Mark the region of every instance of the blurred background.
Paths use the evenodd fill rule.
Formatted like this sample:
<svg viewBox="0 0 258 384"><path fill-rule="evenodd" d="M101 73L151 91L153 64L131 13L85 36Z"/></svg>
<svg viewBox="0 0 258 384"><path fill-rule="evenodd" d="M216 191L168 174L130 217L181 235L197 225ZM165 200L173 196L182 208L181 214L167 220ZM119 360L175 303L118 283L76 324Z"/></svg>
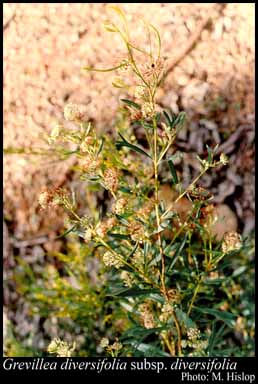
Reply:
<svg viewBox="0 0 258 384"><path fill-rule="evenodd" d="M195 161L195 154L204 155L206 150L205 145L222 144L222 151L230 157L230 166L222 170L220 174L209 174L203 178L202 185L215 194L214 203L226 205L237 224L237 230L247 236L254 231L254 20L254 3L248 3L151 3L147 5L139 3L118 3L127 14L133 38L141 44L143 31L142 24L136 21L142 17L149 21L160 31L164 56L168 58L168 64L171 69L158 96L158 104L175 112L185 110L189 121L178 137L177 148L186 153L182 163L183 176L188 177L198 165ZM111 85L114 74L85 73L80 69L86 65L106 68L114 65L122 58L123 46L104 30L102 22L111 17L105 3L43 3L9 3L3 5L4 61L4 147L26 149L45 146L43 139L51 130L55 122L62 119L63 107L68 101L87 105L89 118L99 130L112 130L119 104L120 91ZM5 319L11 320L16 338L30 339L30 343L43 346L42 321L38 316L28 319L26 299L18 293L13 275L19 257L34 266L40 266L44 261L44 255L51 249L60 249L61 240L54 240L57 232L63 228L63 217L53 212L44 213L39 210L37 196L47 186L72 182L71 162L51 164L45 159L30 155L4 154L4 291Z"/></svg>

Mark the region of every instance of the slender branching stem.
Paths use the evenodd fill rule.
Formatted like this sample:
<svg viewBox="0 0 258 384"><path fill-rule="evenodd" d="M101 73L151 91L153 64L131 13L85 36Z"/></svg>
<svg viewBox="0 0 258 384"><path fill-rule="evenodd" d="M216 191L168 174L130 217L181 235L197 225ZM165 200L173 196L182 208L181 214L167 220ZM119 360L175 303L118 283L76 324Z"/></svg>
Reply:
<svg viewBox="0 0 258 384"><path fill-rule="evenodd" d="M206 173L207 169L208 168L204 168L201 172L193 181L185 190L184 192L180 194L174 202L169 205L169 206L163 214L162 216L166 216L168 213L181 198L185 196L185 194L187 194L200 178Z"/></svg>
<svg viewBox="0 0 258 384"><path fill-rule="evenodd" d="M153 146L154 150L153 156L154 176L155 200L155 210L156 216L157 230L160 226L159 207L158 208L159 203L158 190L158 172L157 151L157 124L155 116L153 119L154 138L154 142ZM158 233L158 240L159 248L161 259L161 280L162 290L164 295L168 300L168 297L165 284L165 256L163 253L161 237L160 233Z"/></svg>
<svg viewBox="0 0 258 384"><path fill-rule="evenodd" d="M190 316L191 311L194 303L196 299L196 297L200 288L200 286L202 282L202 278L200 278L196 287L191 301L188 309L187 315Z"/></svg>
<svg viewBox="0 0 258 384"><path fill-rule="evenodd" d="M159 289L159 286L151 279L145 275L142 271L138 269L133 265L129 263L118 253L107 244L103 239L99 238L98 237L98 241L107 249L114 255L116 256L116 258L131 269L138 274L142 276L145 281L154 286L154 287Z"/></svg>

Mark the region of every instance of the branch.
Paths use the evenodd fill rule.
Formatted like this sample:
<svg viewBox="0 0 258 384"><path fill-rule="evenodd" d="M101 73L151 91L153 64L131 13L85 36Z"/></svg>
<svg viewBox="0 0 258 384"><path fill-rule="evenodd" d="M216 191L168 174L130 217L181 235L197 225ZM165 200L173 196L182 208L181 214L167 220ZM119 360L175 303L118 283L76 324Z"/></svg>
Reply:
<svg viewBox="0 0 258 384"><path fill-rule="evenodd" d="M200 23L195 32L190 38L188 42L182 50L174 59L160 81L160 83L163 83L168 75L174 68L174 67L178 65L181 60L192 50L199 39L203 30L208 27L211 21L210 17L208 17L203 20Z"/></svg>

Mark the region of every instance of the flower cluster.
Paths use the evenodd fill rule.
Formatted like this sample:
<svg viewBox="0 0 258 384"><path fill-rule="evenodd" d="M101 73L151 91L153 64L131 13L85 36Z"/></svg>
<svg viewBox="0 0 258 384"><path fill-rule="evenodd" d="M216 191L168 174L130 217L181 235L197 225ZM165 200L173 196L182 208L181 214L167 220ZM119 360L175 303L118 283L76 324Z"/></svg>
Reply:
<svg viewBox="0 0 258 384"><path fill-rule="evenodd" d="M100 160L95 156L91 154L87 154L83 159L81 162L82 171L88 175L93 175L96 173L99 168L100 164Z"/></svg>
<svg viewBox="0 0 258 384"><path fill-rule="evenodd" d="M47 351L51 354L56 354L58 358L59 357L70 357L72 356L72 352L74 351L76 347L76 343L75 342L71 345L70 345L66 342L62 341L60 338L56 338L52 340L48 346Z"/></svg>
<svg viewBox="0 0 258 384"><path fill-rule="evenodd" d="M103 256L103 263L108 267L114 267L118 269L123 266L123 263L117 255L109 251L107 251Z"/></svg>
<svg viewBox="0 0 258 384"><path fill-rule="evenodd" d="M64 205L67 200L68 196L68 194L66 190L61 188L52 188L54 189L49 189L44 191L40 193L38 200L41 209L45 209L51 207L56 207L59 205Z"/></svg>
<svg viewBox="0 0 258 384"><path fill-rule="evenodd" d="M110 230L116 225L117 221L114 217L110 217L112 218L105 219L103 222L99 222L96 227L95 229L96 235L100 237L100 238L104 238L109 230Z"/></svg>
<svg viewBox="0 0 258 384"><path fill-rule="evenodd" d="M171 318L173 311L173 307L171 303L167 301L162 307L161 310L162 313L161 314L159 317L159 319L162 323L163 322L167 323Z"/></svg>
<svg viewBox="0 0 258 384"><path fill-rule="evenodd" d="M113 168L109 168L105 170L103 177L103 184L106 189L109 190L114 193L115 192L116 192L118 188L119 178L119 173L117 169Z"/></svg>
<svg viewBox="0 0 258 384"><path fill-rule="evenodd" d="M117 340L112 344L109 343L109 339L107 337L103 337L105 338L102 338L99 345L100 345L100 347L110 354L111 354L111 356L115 357L123 347L122 343L121 343Z"/></svg>
<svg viewBox="0 0 258 384"><path fill-rule="evenodd" d="M135 221L133 221L129 223L128 227L128 231L130 235L132 240L138 242L142 243L143 241L148 239L149 235L144 226L142 223Z"/></svg>
<svg viewBox="0 0 258 384"><path fill-rule="evenodd" d="M111 209L113 213L118 214L119 214L123 213L127 205L128 201L128 200L124 198L119 198L121 199L118 199L112 207L112 209Z"/></svg>
<svg viewBox="0 0 258 384"><path fill-rule="evenodd" d="M63 127L61 124L56 124L53 128L48 139L49 144L53 144L56 141L60 134L60 132Z"/></svg>
<svg viewBox="0 0 258 384"><path fill-rule="evenodd" d="M94 138L93 136L86 136L80 145L80 149L82 153L90 152L89 151L89 147L93 144L95 139Z"/></svg>
<svg viewBox="0 0 258 384"><path fill-rule="evenodd" d="M148 329L155 328L155 322L154 318L153 313L149 305L149 304L144 303L139 306L139 311L144 327Z"/></svg>
<svg viewBox="0 0 258 384"><path fill-rule="evenodd" d="M135 281L135 280L132 275L133 274L131 274L127 271L123 270L120 275L121 280L123 281L126 286L131 287L132 287Z"/></svg>
<svg viewBox="0 0 258 384"><path fill-rule="evenodd" d="M228 253L228 252L240 249L242 245L241 237L238 233L234 232L229 232L225 233L222 244L222 249L223 253Z"/></svg>
<svg viewBox="0 0 258 384"><path fill-rule="evenodd" d="M142 111L142 116L145 118L150 118L154 116L155 112L155 107L153 103L149 102L145 102L142 106L141 113Z"/></svg>
<svg viewBox="0 0 258 384"><path fill-rule="evenodd" d="M87 109L84 105L80 105L72 103L70 103L66 105L64 109L64 116L65 120L73 122L81 122L85 120L86 118Z"/></svg>

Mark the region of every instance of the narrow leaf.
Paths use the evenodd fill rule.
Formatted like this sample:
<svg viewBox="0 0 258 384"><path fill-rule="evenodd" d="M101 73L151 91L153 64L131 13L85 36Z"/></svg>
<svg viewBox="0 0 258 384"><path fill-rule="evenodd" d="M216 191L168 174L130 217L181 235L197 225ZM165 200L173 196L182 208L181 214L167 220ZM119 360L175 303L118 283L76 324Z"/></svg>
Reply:
<svg viewBox="0 0 258 384"><path fill-rule="evenodd" d="M211 163L212 162L212 158L213 156L211 148L206 144L206 146L208 153L208 162Z"/></svg>
<svg viewBox="0 0 258 384"><path fill-rule="evenodd" d="M221 320L225 322L230 328L234 327L235 321L235 315L229 312L223 311L218 310L210 308L206 308L194 307L194 309L202 313L211 315L215 316L218 320Z"/></svg>
<svg viewBox="0 0 258 384"><path fill-rule="evenodd" d="M211 334L209 340L208 350L209 356L212 356L214 347L216 345L216 341L219 340L219 339L223 333L223 332L225 328L225 324L222 324L219 330L216 329L216 324L217 320L214 320L212 324L212 329Z"/></svg>
<svg viewBox="0 0 258 384"><path fill-rule="evenodd" d="M137 338L142 338L142 340L151 334L156 332L160 332L165 329L168 329L165 327L160 327L148 329L144 328L140 326L136 326L136 327L131 328L124 332L121 338L119 339L124 340L125 340L128 338L134 337Z"/></svg>
<svg viewBox="0 0 258 384"><path fill-rule="evenodd" d="M122 99L120 100L129 106L134 108L138 110L141 110L141 106L138 104L130 100L126 99Z"/></svg>
<svg viewBox="0 0 258 384"><path fill-rule="evenodd" d="M136 286L135 286L131 288L114 288L109 291L108 296L127 297L135 297L139 296L148 295L152 293L159 293L159 290L155 289L141 289Z"/></svg>
<svg viewBox="0 0 258 384"><path fill-rule="evenodd" d="M134 254L137 248L139 243L137 242L134 247L133 249L128 256L128 258L131 258Z"/></svg>
<svg viewBox="0 0 258 384"><path fill-rule="evenodd" d="M116 215L116 217L123 225L128 226L129 224L129 222L125 219L126 218L121 215L116 214L115 217Z"/></svg>
<svg viewBox="0 0 258 384"><path fill-rule="evenodd" d="M86 67L88 66L81 68L84 70L88 71L103 72L110 72L118 69L122 67L123 65L120 64L120 65L110 68L104 69L100 69L92 67Z"/></svg>
<svg viewBox="0 0 258 384"><path fill-rule="evenodd" d="M170 357L170 355L169 354L150 344L140 343L138 343L134 341L133 340L131 345L137 350L143 353L145 355L143 356L154 357Z"/></svg>
<svg viewBox="0 0 258 384"><path fill-rule="evenodd" d="M178 116L175 119L173 123L173 127L180 126L184 123L186 115L185 112L180 112Z"/></svg>
<svg viewBox="0 0 258 384"><path fill-rule="evenodd" d="M76 228L76 225L73 226L65 231L65 232L55 238L58 239L64 237L71 232Z"/></svg>
<svg viewBox="0 0 258 384"><path fill-rule="evenodd" d="M241 266L235 270L232 275L232 277L235 277L240 275L244 272L246 271L247 267L248 266Z"/></svg>
<svg viewBox="0 0 258 384"><path fill-rule="evenodd" d="M158 30L151 24L149 24L150 26L154 31L157 37L158 45L158 57L160 57L161 45L161 38Z"/></svg>
<svg viewBox="0 0 258 384"><path fill-rule="evenodd" d="M184 324L187 329L190 328L196 328L196 324L192 321L188 315L180 309L178 308L175 309L177 317L180 322Z"/></svg>
<svg viewBox="0 0 258 384"><path fill-rule="evenodd" d="M97 157L101 152L103 148L104 142L104 140L102 136L100 146L97 152Z"/></svg>
<svg viewBox="0 0 258 384"><path fill-rule="evenodd" d="M107 232L109 233L107 234L115 239L122 240L126 240L130 239L130 236L129 235L121 234Z"/></svg>
<svg viewBox="0 0 258 384"><path fill-rule="evenodd" d="M127 147L134 151L139 153L142 154L146 155L147 157L151 158L151 156L141 148L128 142L119 132L119 135L122 139L124 141L120 141L116 142L116 146L118 150L119 149L123 147Z"/></svg>
<svg viewBox="0 0 258 384"><path fill-rule="evenodd" d="M124 193L131 194L132 192L132 190L126 187L122 187L124 186L120 187L119 191L123 192Z"/></svg>
<svg viewBox="0 0 258 384"><path fill-rule="evenodd" d="M174 184L178 184L178 179L176 171L172 160L170 160L172 159L168 160L168 163L172 178L172 180Z"/></svg>
<svg viewBox="0 0 258 384"><path fill-rule="evenodd" d="M168 271L170 271L172 269L181 253L185 245L187 238L187 233L186 233L181 243L179 244L174 256L170 265L169 266Z"/></svg>
<svg viewBox="0 0 258 384"><path fill-rule="evenodd" d="M167 112L165 111L163 111L163 113L167 122L170 127L171 127L172 121L171 121L169 116Z"/></svg>
<svg viewBox="0 0 258 384"><path fill-rule="evenodd" d="M147 258L149 250L149 244L146 240L144 243L144 270L146 270L147 262Z"/></svg>

